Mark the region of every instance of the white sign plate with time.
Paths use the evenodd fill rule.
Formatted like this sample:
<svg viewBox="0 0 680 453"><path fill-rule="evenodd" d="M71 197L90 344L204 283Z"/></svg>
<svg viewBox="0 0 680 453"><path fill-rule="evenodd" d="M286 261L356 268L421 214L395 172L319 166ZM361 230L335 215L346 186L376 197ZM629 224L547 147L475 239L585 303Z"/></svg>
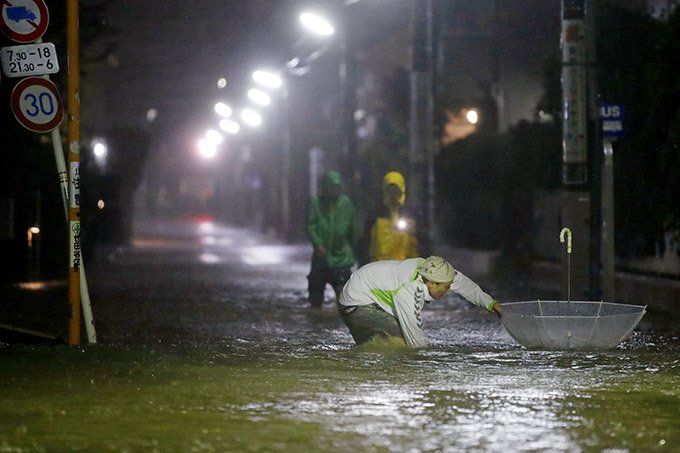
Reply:
<svg viewBox="0 0 680 453"><path fill-rule="evenodd" d="M40 43L36 44L21 45L4 47L0 49L0 57L2 61L2 66L4 74L8 77L20 77L58 73L59 69L58 60L54 44L50 43Z"/></svg>

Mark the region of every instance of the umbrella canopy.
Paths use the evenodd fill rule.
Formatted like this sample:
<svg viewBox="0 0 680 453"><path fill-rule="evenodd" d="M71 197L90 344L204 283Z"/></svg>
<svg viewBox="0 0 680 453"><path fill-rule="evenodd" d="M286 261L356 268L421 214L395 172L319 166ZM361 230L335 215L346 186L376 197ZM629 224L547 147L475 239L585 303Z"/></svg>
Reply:
<svg viewBox="0 0 680 453"><path fill-rule="evenodd" d="M545 301L544 300L503 303L502 323L512 337L519 343L528 349L551 350L567 350L608 349L616 346L629 336L646 312L646 306L592 301Z"/></svg>

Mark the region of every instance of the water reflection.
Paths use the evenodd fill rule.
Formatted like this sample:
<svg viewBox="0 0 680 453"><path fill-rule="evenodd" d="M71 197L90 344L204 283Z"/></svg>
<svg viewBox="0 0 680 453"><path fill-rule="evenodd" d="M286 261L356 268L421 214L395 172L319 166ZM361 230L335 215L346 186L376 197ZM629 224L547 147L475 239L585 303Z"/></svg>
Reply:
<svg viewBox="0 0 680 453"><path fill-rule="evenodd" d="M655 451L680 445L680 345L676 323L648 314L630 338L614 350L591 352L528 351L515 342L495 318L452 296L427 308L422 318L432 346L418 351L379 342L356 348L346 328L336 313L331 294L322 310L309 310L306 300L306 279L311 251L308 247L264 245L237 231L212 227L204 241L196 240L197 228L172 231L172 236L138 242L139 247L120 253L92 276L94 308L103 345L76 350L60 347L11 348L0 343L0 450L143 450L151 447L162 451L504 451Z"/></svg>

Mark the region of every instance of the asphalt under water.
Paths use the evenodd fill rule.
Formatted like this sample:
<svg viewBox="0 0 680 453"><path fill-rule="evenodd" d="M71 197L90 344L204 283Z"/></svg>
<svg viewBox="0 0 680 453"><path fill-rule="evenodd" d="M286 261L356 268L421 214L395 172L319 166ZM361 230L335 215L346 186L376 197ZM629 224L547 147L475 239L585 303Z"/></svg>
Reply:
<svg viewBox="0 0 680 453"><path fill-rule="evenodd" d="M0 344L0 451L603 451L677 451L680 440L680 331L677 320L649 312L629 339L610 351L526 351L507 334L496 318L453 296L427 306L423 321L432 346L416 351L385 342L356 348L332 305L330 292L325 308L312 311L304 301L309 252L306 247L268 246L229 230L218 230L195 242L180 238L136 242L138 247L118 250L89 273L100 344L77 347L49 344ZM503 288L484 288L501 295Z"/></svg>

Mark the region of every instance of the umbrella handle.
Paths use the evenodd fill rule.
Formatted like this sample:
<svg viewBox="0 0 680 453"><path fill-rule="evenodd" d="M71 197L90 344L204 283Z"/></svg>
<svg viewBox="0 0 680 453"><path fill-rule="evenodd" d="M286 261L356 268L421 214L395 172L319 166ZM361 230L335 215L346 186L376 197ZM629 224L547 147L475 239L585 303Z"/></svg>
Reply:
<svg viewBox="0 0 680 453"><path fill-rule="evenodd" d="M571 255L572 249L572 234L570 229L566 227L564 227L561 231L559 236L560 242L560 243L564 243L565 241L565 233L567 237L567 253Z"/></svg>
<svg viewBox="0 0 680 453"><path fill-rule="evenodd" d="M567 254L568 252L567 261L567 279L568 287L567 291L568 297L567 297L569 304L570 300L570 257L572 250L572 234L570 228L564 227L561 231L559 237L561 243L565 243L565 234L567 238Z"/></svg>

